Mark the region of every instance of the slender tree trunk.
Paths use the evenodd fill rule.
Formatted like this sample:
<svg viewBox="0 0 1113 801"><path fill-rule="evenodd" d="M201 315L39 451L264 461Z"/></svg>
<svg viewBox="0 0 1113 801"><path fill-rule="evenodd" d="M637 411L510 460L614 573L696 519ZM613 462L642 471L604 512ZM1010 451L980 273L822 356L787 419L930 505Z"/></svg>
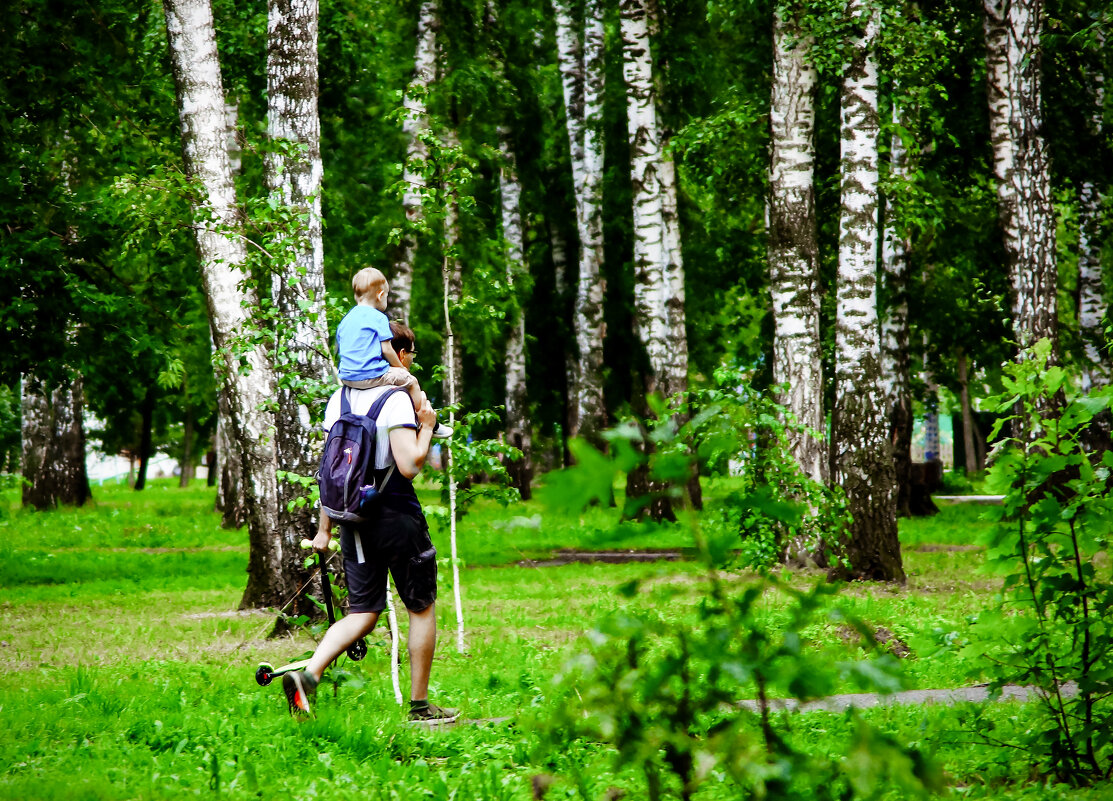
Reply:
<svg viewBox="0 0 1113 801"><path fill-rule="evenodd" d="M52 390L32 374L23 376L21 387L23 506L43 510L62 505L82 506L91 495L86 469L86 452L83 422L84 406L83 383L79 374Z"/></svg>
<svg viewBox="0 0 1113 801"><path fill-rule="evenodd" d="M866 10L861 0L851 0L849 12L861 21L859 31L850 48L850 60L843 72L841 124L841 205L836 330L836 394L832 425L832 477L844 490L852 519L846 548L850 566L832 568L833 576L904 582L905 578L897 535L895 495L895 476L888 435L889 423L882 383L880 338L877 315L877 288L879 129L877 97L877 68L872 49L878 33L877 11Z"/></svg>
<svg viewBox="0 0 1113 801"><path fill-rule="evenodd" d="M134 489L138 491L144 490L146 485L152 453L152 438L153 418L155 406L155 395L152 389L148 388L141 403L140 414L140 420L139 467Z"/></svg>
<svg viewBox="0 0 1113 801"><path fill-rule="evenodd" d="M645 392L668 398L687 390L687 351L684 314L685 297L683 268L676 217L675 174L670 156L662 149L661 125L657 105L650 36L651 18L644 0L624 0L620 5L624 75L627 93L627 117L633 191L634 261L635 276L634 303L636 328L649 361L649 372L644 381ZM648 491L655 494L663 489L636 472L629 475L628 489L635 492ZM673 516L667 496L659 494L648 509L656 519ZM646 487L636 486L644 480Z"/></svg>
<svg viewBox="0 0 1113 801"><path fill-rule="evenodd" d="M194 474L193 461L194 417L194 410L187 398L182 439L182 452L179 464L179 488L187 488Z"/></svg>
<svg viewBox="0 0 1113 801"><path fill-rule="evenodd" d="M194 227L201 264L201 272L215 348L220 357L219 373L231 412L226 420L239 453L249 532L248 584L241 605L281 607L286 600L281 594L286 582L283 573L283 542L277 531L276 461L272 434L275 418L265 410L274 393L274 376L264 347L246 343L241 336L256 328L248 310L259 307L254 291L242 284L246 252L227 150L225 104L211 9L208 0L164 0L164 10L181 125L184 160L187 175L196 181L201 192L194 213ZM246 345L240 357L233 356L233 345L238 341Z"/></svg>
<svg viewBox="0 0 1113 801"><path fill-rule="evenodd" d="M600 444L599 434L606 425L606 409L603 390L603 344L606 334L602 311L607 282L602 276L603 253L602 211L603 151L601 131L604 88L604 33L602 0L585 0L582 38L573 20L570 0L553 0L557 29L558 56L564 96L576 202L577 231L579 239L579 268L573 318L577 352L575 385L572 404L573 418L569 433Z"/></svg>
<svg viewBox="0 0 1113 801"><path fill-rule="evenodd" d="M965 470L967 476L972 476L979 472L979 465L977 449L975 443L975 425L969 389L968 360L967 353L960 347L956 355L958 379L960 390L960 401L963 426L963 442L965 454Z"/></svg>
<svg viewBox="0 0 1113 801"><path fill-rule="evenodd" d="M527 391L525 341L526 335L521 283L518 279L526 273L520 205L521 190L510 140L510 129L503 127L500 131L500 148L503 159L500 172L501 211L503 235L506 245L506 271L508 284L515 296L512 307L506 350L506 381L505 398L507 442L521 451L522 457L510 463L509 468L512 483L524 500L530 499L532 467L530 426Z"/></svg>
<svg viewBox="0 0 1113 801"><path fill-rule="evenodd" d="M895 204L890 202L888 219L882 243L882 276L887 300L881 322L882 370L889 411L889 437L892 448L895 474L897 514L904 517L911 516L912 443L913 419L912 410L909 311L909 261L911 245L907 237L894 222ZM900 109L894 105L893 114L894 130L890 142L890 175L895 186L907 179L907 154L899 131Z"/></svg>
<svg viewBox="0 0 1113 801"><path fill-rule="evenodd" d="M570 434L575 428L576 413L575 398L576 379L578 367L575 355L575 346L569 347L566 339L561 338L565 345L563 352L564 358L564 384L562 388L562 397L565 411L563 431L560 444L561 454L558 462L563 468L573 464L568 445ZM554 275L554 291L562 313L568 309L567 250L564 236L557 226L551 224L549 228ZM562 314L562 319L568 318Z"/></svg>
<svg viewBox="0 0 1113 801"><path fill-rule="evenodd" d="M455 341L451 310L460 298L460 274L459 263L452 251L457 240L455 203L454 199L449 199L449 212L446 221L446 252L442 266L444 300L445 346L446 387L447 401L450 405L449 425L454 427L455 415L454 409L458 396L460 365L458 359L459 351ZM457 542L456 483L454 471L454 455L450 440L446 442L444 447L449 495L450 552L452 566L454 601L457 623L457 649L459 653L465 653L465 635Z"/></svg>
<svg viewBox="0 0 1113 801"><path fill-rule="evenodd" d="M984 0L987 61L987 92L999 212L1012 290L1013 332L1021 352L1044 337L1052 342L1053 354L1057 354L1057 281L1055 251L1056 222L1052 205L1047 149L1042 133L1040 33L1043 19L1043 0Z"/></svg>
<svg viewBox="0 0 1113 801"><path fill-rule="evenodd" d="M664 300L667 319L677 356L670 364L673 385L682 387L681 392L687 392L688 358L686 319L686 293L682 251L676 166L670 148L673 132L666 121L660 104L665 95L665 64L654 65L651 58L651 75L653 79L653 93L658 123L659 149L662 156L658 171L660 180L664 230L664 270L666 286ZM646 0L645 8L648 31L647 44L662 36L661 4L656 0ZM693 458L686 487L688 503L696 511L703 508L698 462ZM681 412L674 418L679 425L691 418L686 398Z"/></svg>
<svg viewBox="0 0 1113 801"><path fill-rule="evenodd" d="M1110 366L1110 350L1103 323L1110 312L1103 293L1102 238L1102 210L1105 204L1102 189L1108 186L1108 177L1103 175L1101 185L1094 178L1095 172L1100 176L1101 154L1108 158L1108 147L1104 138L1105 75L1102 69L1094 69L1088 73L1094 93L1088 140L1094 153L1099 155L1094 159L1095 169L1091 170L1081 188L1079 208L1079 293L1078 310L1080 334L1084 344L1086 358L1082 372L1082 388L1086 391L1107 387L1113 379L1113 370ZM1106 409L1094 416L1083 437L1083 447L1096 455L1113 447L1113 411ZM1104 47L1105 35L1098 31L1099 45Z"/></svg>
<svg viewBox="0 0 1113 801"><path fill-rule="evenodd" d="M826 483L826 464L823 441L825 425L819 320L820 283L814 193L814 97L816 73L806 57L812 41L802 31L796 16L786 17L780 11L774 13L769 194L767 206L768 253L774 324L773 381L785 389L778 399L795 420L813 433L792 431L790 437L792 452L801 469L815 481Z"/></svg>
<svg viewBox="0 0 1113 801"><path fill-rule="evenodd" d="M445 301L451 311L460 303L463 295L463 276L461 263L455 252L460 235L459 220L459 205L455 197L450 197L447 202L444 225L445 247L447 268L445 274ZM461 339L455 336L447 316L445 322L445 339L446 349L443 357L447 365L450 359L454 369L447 374L444 382L445 402L455 407L462 403L464 388L462 364L463 351Z"/></svg>
<svg viewBox="0 0 1113 801"><path fill-rule="evenodd" d="M1105 339L1102 323L1108 311L1103 295L1103 283L1101 221L1103 194L1092 170L1082 184L1079 203L1079 326L1084 345L1087 362L1083 372L1083 389L1107 386L1111 379L1108 357L1102 355ZM1103 118L1105 101L1104 72L1099 69L1088 73L1094 94L1088 139L1099 153L1103 148ZM1099 33L1099 41L1103 46L1105 37Z"/></svg>
<svg viewBox="0 0 1113 801"><path fill-rule="evenodd" d="M313 424L309 404L327 395L332 369L326 318L321 206L322 169L318 109L318 0L270 0L268 24L268 132L274 149L266 158L266 180L272 198L297 215L280 242L282 258L273 277L272 292L276 310L277 369L283 376L276 389L276 462L282 470L304 476L312 476L320 459L321 435ZM316 533L317 511L306 505L291 509L292 503L305 495L303 487L282 480L278 484L278 535L282 540L282 585L263 591L295 598L291 614L315 611L296 591L310 577L298 543Z"/></svg>
<svg viewBox="0 0 1113 801"><path fill-rule="evenodd" d="M408 323L411 304L413 273L417 247L416 227L423 219L423 195L426 185L423 175L424 163L428 157L428 148L422 136L429 126L425 97L436 76L437 33L439 29L438 0L423 0L420 6L417 30L414 73L403 100L405 111L403 130L407 138L406 160L403 169L404 190L402 199L407 225L403 231L394 265L393 274L389 276L391 312Z"/></svg>

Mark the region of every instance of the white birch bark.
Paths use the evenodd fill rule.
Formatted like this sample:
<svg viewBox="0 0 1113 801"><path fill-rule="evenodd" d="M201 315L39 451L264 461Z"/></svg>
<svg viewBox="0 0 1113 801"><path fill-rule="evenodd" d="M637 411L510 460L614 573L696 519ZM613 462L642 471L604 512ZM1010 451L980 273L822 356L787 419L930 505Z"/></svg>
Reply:
<svg viewBox="0 0 1113 801"><path fill-rule="evenodd" d="M910 373L911 369L909 340L908 273L910 242L893 222L893 203L889 204L890 211L882 241L882 264L881 277L884 282L887 300L881 319L882 378L889 418L889 436L893 451L898 514L911 515L911 442L913 422ZM890 139L890 184L900 187L907 178L907 153L900 132L900 108L894 103L893 114L893 132Z"/></svg>
<svg viewBox="0 0 1113 801"><path fill-rule="evenodd" d="M222 512L222 526L231 529L240 528L246 524L246 510L244 502L242 483L242 464L229 421L232 413L229 397L222 386L217 386L217 421L215 437L218 462L217 469L218 475L216 508ZM238 117L238 104L225 103L226 139L233 182L242 168L242 148L240 144ZM210 338L213 343L215 338L210 325Z"/></svg>
<svg viewBox="0 0 1113 801"><path fill-rule="evenodd" d="M646 393L655 392L667 397L686 389L687 358L686 339L683 335L683 267L678 248L678 236L670 233L668 189L665 180L671 173L671 164L666 166L667 157L661 147L661 128L657 111L647 9L641 0L624 0L620 7L624 57L623 62L627 96L627 125L631 154L631 173L633 189L634 257L635 280L634 300L636 326L649 361L651 373L646 382ZM671 210L675 217L675 200Z"/></svg>
<svg viewBox="0 0 1113 801"><path fill-rule="evenodd" d="M421 135L429 126L425 98L436 76L437 40L439 21L437 0L423 0L420 6L417 30L414 73L403 100L404 109L403 128L407 141L406 159L403 169L404 188L402 201L408 228L403 232L390 281L390 304L392 314L408 323L411 303L414 262L416 256L417 238L413 228L423 220L423 196L426 186L422 171L422 165L428 157L428 148Z"/></svg>
<svg viewBox="0 0 1113 801"><path fill-rule="evenodd" d="M775 11L773 23L773 80L771 104L771 136L769 194L767 206L768 254L774 323L773 382L787 388L779 400L799 423L816 434L791 433L792 452L803 472L818 482L826 482L827 462L822 436L825 430L819 313L820 284L814 194L814 97L817 73L806 57L812 40L804 35L797 18Z"/></svg>
<svg viewBox="0 0 1113 801"><path fill-rule="evenodd" d="M1100 234L1103 198L1092 174L1088 174L1081 187L1079 202L1079 327L1085 350L1086 363L1082 373L1083 390L1109 385L1111 377L1108 361L1098 348L1104 339L1102 321L1108 309L1103 296L1103 269L1101 259L1102 244ZM1100 142L1103 134L1103 117L1105 100L1104 73L1099 69L1089 74L1094 93L1089 133L1095 142ZM1099 32L1099 44L1104 46L1104 37Z"/></svg>
<svg viewBox="0 0 1113 801"><path fill-rule="evenodd" d="M603 301L607 287L602 272L603 257L602 210L603 152L601 127L604 87L604 36L602 0L585 0L582 38L573 19L570 0L553 0L557 31L558 57L565 103L576 204L577 233L580 241L576 290L573 318L577 355L575 384L570 402L572 415L571 435L592 438L606 426L606 411L603 392L603 344L606 334L603 316Z"/></svg>
<svg viewBox="0 0 1113 801"><path fill-rule="evenodd" d="M326 319L321 204L322 168L318 106L318 0L269 0L267 66L268 90L268 132L273 148L266 157L266 180L273 199L294 214L292 222L277 244L279 254L271 284L276 313L276 369L283 374L276 393L276 460L282 470L305 476L313 475L320 457L321 435L313 423L308 404L327 393L326 383L333 374ZM278 533L284 541L286 583L290 589L301 585L305 568L296 544L316 531L317 511L304 506L290 510L290 504L305 494L301 487L284 481L278 484ZM294 614L305 611L295 605Z"/></svg>
<svg viewBox="0 0 1113 801"><path fill-rule="evenodd" d="M1013 333L1021 351L1042 338L1050 339L1057 354L1057 282L1055 248L1056 224L1051 199L1047 149L1042 134L1040 34L1043 14L1043 0L984 0L987 62L987 91L1000 224L1002 230L1012 291Z"/></svg>
<svg viewBox="0 0 1113 801"><path fill-rule="evenodd" d="M274 418L265 408L274 394L274 376L266 354L260 345L247 345L240 358L233 357L232 346L243 333L255 327L248 311L259 303L252 289L241 285L246 254L227 149L224 94L209 0L166 0L163 4L181 128L186 175L197 182L202 194L194 210L194 228L214 344L221 359L219 374L229 401L233 437L240 452L249 534L249 581L242 605L280 607L285 600L278 592L283 585L283 541L274 534L277 522L276 466L273 436ZM241 373L241 361L248 369Z"/></svg>
<svg viewBox="0 0 1113 801"><path fill-rule="evenodd" d="M852 519L847 547L851 576L879 580L904 581L896 523L894 471L888 439L888 416L882 384L880 334L877 314L879 127L877 88L877 66L873 51L878 31L877 11L865 9L862 0L851 0L848 10L859 22L859 30L850 46L850 60L844 69L841 99L841 201L836 328L836 394L832 425L832 479L843 487Z"/></svg>
<svg viewBox="0 0 1113 801"><path fill-rule="evenodd" d="M502 126L499 133L500 150L502 157L500 176L501 221L506 251L506 278L514 298L505 355L505 394L506 438L508 443L521 451L522 457L509 466L513 486L518 489L523 501L531 498L531 437L528 405L525 342L526 338L525 313L521 295L521 282L515 287L516 279L525 274L524 245L520 206L521 190L508 128Z"/></svg>

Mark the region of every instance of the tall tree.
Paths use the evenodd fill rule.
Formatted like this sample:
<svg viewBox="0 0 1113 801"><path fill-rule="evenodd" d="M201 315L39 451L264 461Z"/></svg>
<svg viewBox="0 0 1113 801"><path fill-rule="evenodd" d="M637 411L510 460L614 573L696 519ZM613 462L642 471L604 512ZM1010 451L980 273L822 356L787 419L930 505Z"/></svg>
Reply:
<svg viewBox="0 0 1113 801"><path fill-rule="evenodd" d="M304 476L312 475L319 457L320 435L312 423L311 404L327 393L327 382L333 372L326 319L321 207L322 171L318 109L318 0L271 0L269 7L267 63L268 91L268 133L272 144L266 158L266 185L277 205L289 214L287 228L275 244L281 254L272 279L276 337L275 366L278 373L275 444L277 463L282 470ZM283 561L283 585L259 591L261 596L277 591L283 594L304 582L306 572L298 543L316 532L315 509L291 503L305 494L300 485L284 480L278 483L278 531Z"/></svg>
<svg viewBox="0 0 1113 801"><path fill-rule="evenodd" d="M286 599L282 539L278 537L276 467L273 437L274 417L267 409L275 387L273 371L263 346L243 336L257 327L249 311L258 307L258 297L242 272L247 259L226 142L225 98L209 0L165 0L163 6L181 127L182 148L187 176L197 184L193 223L214 343L220 362L218 370L231 413L227 420L240 455L250 548L247 585L241 604L245 606L282 606Z"/></svg>
<svg viewBox="0 0 1113 801"><path fill-rule="evenodd" d="M511 302L505 361L506 383L505 405L506 437L509 444L521 451L522 456L508 466L512 484L526 501L531 497L531 479L532 469L530 420L527 395L525 346L526 334L524 305L517 296ZM514 295L521 294L525 270L523 234L520 204L521 188L516 169L516 160L510 139L511 131L504 125L499 132L502 161L500 168L500 192L502 229L506 253L506 276L508 286Z"/></svg>
<svg viewBox="0 0 1113 801"><path fill-rule="evenodd" d="M1023 350L1043 338L1051 340L1055 355L1058 349L1056 246L1056 225L1052 201L1047 148L1041 129L1043 125L1040 42L1044 11L1044 0L984 0L988 107L999 215L1012 291L1013 334L1019 349Z"/></svg>
<svg viewBox="0 0 1113 801"><path fill-rule="evenodd" d="M573 184L576 197L576 216L579 245L578 273L573 316L576 347L576 373L572 399L570 435L594 439L607 422L603 386L603 343L606 336L603 303L607 285L602 273L604 248L602 219L603 151L601 128L604 92L604 25L602 0L585 0L583 26L575 24L570 0L553 0L557 31L557 45L571 158Z"/></svg>
<svg viewBox="0 0 1113 801"><path fill-rule="evenodd" d="M878 69L874 51L879 28L878 13L859 0L851 0L847 8L856 28L841 82L841 200L837 289L835 401L832 416L832 479L844 489L851 519L846 548L850 568L834 567L833 573L875 580L901 581L905 578L897 535L894 468L891 455L886 397L882 385L881 347L877 313L879 140Z"/></svg>
<svg viewBox="0 0 1113 801"><path fill-rule="evenodd" d="M626 87L627 129L633 190L634 315L638 335L648 360L648 372L644 380L644 391L668 398L687 390L687 339L685 331L685 297L684 276L676 214L674 167L671 155L663 149L651 41L652 18L647 4L641 0L625 0L620 6L623 49L623 70ZM666 497L661 493L649 507L654 517L671 516ZM632 473L629 481L637 481L639 477Z"/></svg>
<svg viewBox="0 0 1113 801"><path fill-rule="evenodd" d="M800 29L797 8L779 7L774 11L769 188L767 207L768 256L774 327L773 360L773 382L786 388L779 400L799 423L816 433L791 432L791 450L802 470L815 481L825 482L827 463L821 438L825 428L820 332L820 285L814 183L814 99L816 71L807 58L813 40Z"/></svg>
<svg viewBox="0 0 1113 801"><path fill-rule="evenodd" d="M402 200L408 228L402 232L393 272L389 277L391 288L390 304L392 312L405 321L409 320L417 242L417 230L424 215L422 206L425 187L423 168L429 152L424 136L429 127L426 97L436 76L438 31L440 26L437 0L423 0L419 10L413 75L403 99L404 114L403 129L407 139L406 159L402 169L404 186Z"/></svg>
<svg viewBox="0 0 1113 801"><path fill-rule="evenodd" d="M886 225L882 243L882 279L885 299L881 327L882 378L887 400L889 434L894 462L897 512L902 516L911 515L911 452L913 420L910 373L911 367L908 293L911 242L906 230L896 224L894 204L890 202L887 208ZM900 186L907 180L907 152L902 138L901 111L899 103L894 99L892 132L890 139L889 186Z"/></svg>

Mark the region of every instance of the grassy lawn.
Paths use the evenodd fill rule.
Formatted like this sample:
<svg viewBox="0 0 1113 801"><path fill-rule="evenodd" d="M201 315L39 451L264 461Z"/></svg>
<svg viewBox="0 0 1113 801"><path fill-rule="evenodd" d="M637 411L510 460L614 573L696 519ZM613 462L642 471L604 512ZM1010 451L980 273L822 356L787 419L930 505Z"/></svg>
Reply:
<svg viewBox="0 0 1113 801"><path fill-rule="evenodd" d="M604 798L615 787L634 799L646 796L642 775L614 768L611 751L583 740L554 751L544 734L558 696L553 681L599 616L615 611L646 612L685 623L705 593L703 569L691 561L542 567L518 562L545 558L558 549L686 548L692 544L687 522L672 526L617 525L615 509L593 509L582 517L543 514L535 504L474 506L459 527L467 653L457 654L449 568L443 563L438 617L442 632L433 672L432 699L463 708L469 718L512 717L510 723L427 732L404 725L390 685L388 640L382 628L371 637L369 657L357 664L343 659L333 672L340 685L322 684L317 719L299 724L288 717L279 683L260 688L253 679L257 662L295 659L314 647L309 633L268 641L272 615L237 611L247 557L246 533L220 529L211 491L198 483L186 491L159 480L141 494L122 487L100 487L86 508L34 514L21 511L11 490L0 501L0 799L305 798L362 794L369 798L529 799L531 776L557 775L547 798ZM901 521L908 587L860 584L845 588L834 601L906 642L913 655L902 660L905 687L948 688L970 682L969 668L951 656L929 657L941 635L963 629L969 616L992 604L997 582L979 572L979 507L952 506L930 520ZM1021 799L1092 799L1113 797L1109 787L1075 791L1033 782L1022 754L975 745L962 709L928 707L869 710L861 716L903 741L926 743L946 769L950 796ZM792 735L819 752L837 747L851 734L852 718L831 712L795 716ZM818 624L808 631L819 652L841 661L861 654L832 624ZM1026 708L1008 703L987 711L999 730L1025 726ZM696 798L734 798L738 791L727 782L709 781ZM770 594L761 601L760 614L775 622L783 612L782 599ZM800 571L788 580L803 589L821 579L818 572ZM441 556L449 554L446 532L433 531ZM629 596L615 589L636 579L642 591ZM742 585L754 576L731 573L723 581ZM425 489L426 505L438 502L434 490Z"/></svg>

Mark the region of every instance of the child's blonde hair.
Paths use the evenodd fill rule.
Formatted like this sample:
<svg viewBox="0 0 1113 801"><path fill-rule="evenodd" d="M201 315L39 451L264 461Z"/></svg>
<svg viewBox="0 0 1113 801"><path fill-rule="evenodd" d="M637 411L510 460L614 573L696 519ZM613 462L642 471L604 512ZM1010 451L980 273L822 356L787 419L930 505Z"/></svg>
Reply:
<svg viewBox="0 0 1113 801"><path fill-rule="evenodd" d="M373 267L365 267L357 272L352 278L352 288L357 301L369 296L373 297L378 295L383 290L388 288L387 280L381 271Z"/></svg>

